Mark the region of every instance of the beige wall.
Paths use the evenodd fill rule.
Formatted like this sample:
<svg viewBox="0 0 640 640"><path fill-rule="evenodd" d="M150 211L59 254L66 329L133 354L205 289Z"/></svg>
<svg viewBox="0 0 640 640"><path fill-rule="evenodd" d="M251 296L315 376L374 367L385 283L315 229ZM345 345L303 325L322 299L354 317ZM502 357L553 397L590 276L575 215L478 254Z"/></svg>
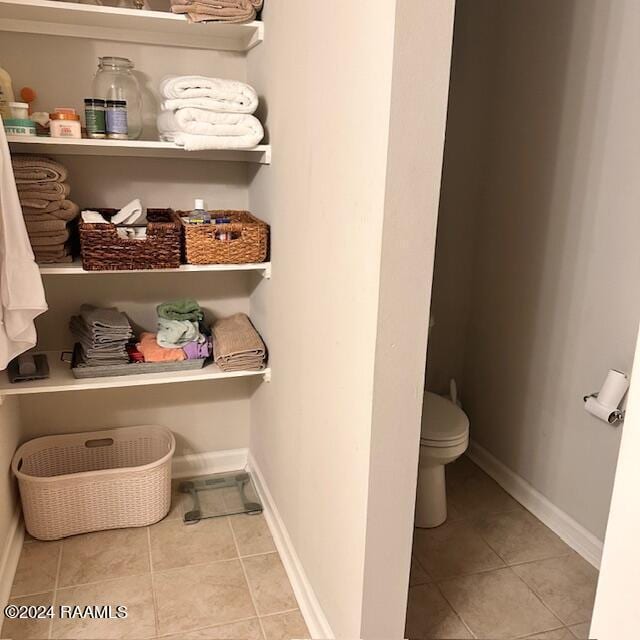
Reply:
<svg viewBox="0 0 640 640"><path fill-rule="evenodd" d="M451 377L464 388L464 364L470 311L479 199L487 170L486 153L489 141L489 128L487 124L490 116L495 48L490 45L496 28L497 6L494 2L459 2L455 18L455 45L452 52L450 93L447 116L446 140L438 220L437 243L431 313L434 322L430 334L427 370L427 388L440 393L448 392Z"/></svg>
<svg viewBox="0 0 640 640"><path fill-rule="evenodd" d="M403 638L412 540L427 336L426 318L429 310L449 79L454 7L454 0L405 0L397 3L393 79L378 313L367 514L367 527L361 638Z"/></svg>
<svg viewBox="0 0 640 640"><path fill-rule="evenodd" d="M329 0L319 9L313 2L267 2L264 13L268 39L250 56L248 78L265 98L263 107L274 148L272 166L260 168L250 190L250 207L272 224L273 279L252 296L252 312L264 329L273 368L273 381L258 390L252 403L251 449L269 487L305 570L337 638L360 637L374 360L377 323L378 287L389 121L395 2L376 3Z"/></svg>
<svg viewBox="0 0 640 640"><path fill-rule="evenodd" d="M8 598L17 559L15 552L15 545L11 544L16 532L17 520L16 516L18 500L16 484L10 469L11 461L20 439L20 421L17 398L6 398L0 407L0 572L0 603L3 607Z"/></svg>
<svg viewBox="0 0 640 640"><path fill-rule="evenodd" d="M629 409L626 417L611 504L611 508L592 622L589 637L601 640L616 640L635 636L640 622L640 612L637 605L640 597L640 582L630 579L640 562L640 547L638 543L638 531L640 527L640 503L637 499L638 477L638 457L640 453L640 351L640 340L636 349L633 381L629 394ZM629 33L633 38L636 33Z"/></svg>
<svg viewBox="0 0 640 640"><path fill-rule="evenodd" d="M250 57L248 77L265 97L264 108L274 148L274 165L260 168L250 189L250 207L272 223L273 281L252 296L252 312L265 329L274 373L272 383L258 390L252 403L251 451L264 475L300 560L337 638L399 637L403 634L417 460L426 335L423 319L427 315L446 107L453 6L451 2L411 1L396 4L330 1L322 11L340 19L325 21L318 31L313 3L269 3L264 11L269 40Z"/></svg>
<svg viewBox="0 0 640 640"><path fill-rule="evenodd" d="M640 308L640 300L635 293L640 272L640 257L634 244L640 235L640 218L631 206L637 178L637 78L631 70L637 57L621 39L625 25L637 20L637 3L587 0L556 2L519 1L490 3L497 11L494 30L485 37L485 47L493 47L494 59L487 86L491 89L488 122L478 117L474 125L489 130L476 162L485 167L481 192L466 207L470 221L477 214L468 329L464 351L463 401L471 417L472 437L598 538L603 538L621 432L589 416L583 411L582 395L598 389L608 368L630 370ZM486 72L472 49L467 49L464 73ZM438 269L435 290L447 287L450 269ZM477 2L459 2L459 15L477 10Z"/></svg>

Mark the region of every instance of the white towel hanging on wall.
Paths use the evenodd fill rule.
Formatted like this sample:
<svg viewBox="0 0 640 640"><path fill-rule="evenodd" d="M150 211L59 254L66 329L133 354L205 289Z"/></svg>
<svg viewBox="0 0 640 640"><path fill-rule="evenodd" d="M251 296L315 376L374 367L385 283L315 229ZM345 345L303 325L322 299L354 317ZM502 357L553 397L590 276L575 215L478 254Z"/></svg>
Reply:
<svg viewBox="0 0 640 640"><path fill-rule="evenodd" d="M37 340L34 319L48 309L46 301L41 276L28 237L17 192L6 135L0 117L0 369L4 370L11 359L35 346Z"/></svg>

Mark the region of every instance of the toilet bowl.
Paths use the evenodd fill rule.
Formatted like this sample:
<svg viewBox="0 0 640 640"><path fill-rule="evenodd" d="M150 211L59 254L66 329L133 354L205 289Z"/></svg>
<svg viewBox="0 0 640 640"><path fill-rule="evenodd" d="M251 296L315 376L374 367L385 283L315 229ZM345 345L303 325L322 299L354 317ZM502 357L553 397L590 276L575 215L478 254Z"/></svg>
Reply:
<svg viewBox="0 0 640 640"><path fill-rule="evenodd" d="M445 465L455 460L464 453L468 446L469 436L469 421L467 415L452 401L433 393L426 392L424 396L422 419L415 522L416 526L422 528L436 527L445 522L447 515L445 474Z"/></svg>

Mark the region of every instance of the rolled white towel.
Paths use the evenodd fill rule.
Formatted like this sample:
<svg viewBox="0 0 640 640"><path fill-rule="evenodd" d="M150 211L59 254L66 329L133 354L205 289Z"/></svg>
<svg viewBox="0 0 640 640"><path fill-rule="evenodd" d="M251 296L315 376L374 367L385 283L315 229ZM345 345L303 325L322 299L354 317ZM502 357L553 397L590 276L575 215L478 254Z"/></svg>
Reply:
<svg viewBox="0 0 640 640"><path fill-rule="evenodd" d="M117 212L111 219L112 223L117 225L124 224L131 225L146 222L141 202L139 199L134 199Z"/></svg>
<svg viewBox="0 0 640 640"><path fill-rule="evenodd" d="M252 114L258 108L258 97L256 91L250 86L243 82L193 75L195 76L171 76L164 79L160 86L160 93L166 100L162 108L173 109L189 106L197 106L222 112ZM186 104L174 102L174 100L192 99L207 98L206 105L200 104Z"/></svg>
<svg viewBox="0 0 640 640"><path fill-rule="evenodd" d="M257 145L264 136L264 130L258 119L251 115L246 114L218 113L200 109L188 108L175 111L164 111L159 114L157 122L159 132L162 139L174 142L188 150L221 149L234 149L251 148Z"/></svg>
<svg viewBox="0 0 640 640"><path fill-rule="evenodd" d="M223 113L229 113L234 112L220 107L220 101L214 98L206 97L197 97L195 98L181 98L167 99L161 103L161 110L174 110L186 108L196 108ZM257 105L257 101L255 107L247 111L246 114L253 114ZM239 109L234 113L246 113Z"/></svg>

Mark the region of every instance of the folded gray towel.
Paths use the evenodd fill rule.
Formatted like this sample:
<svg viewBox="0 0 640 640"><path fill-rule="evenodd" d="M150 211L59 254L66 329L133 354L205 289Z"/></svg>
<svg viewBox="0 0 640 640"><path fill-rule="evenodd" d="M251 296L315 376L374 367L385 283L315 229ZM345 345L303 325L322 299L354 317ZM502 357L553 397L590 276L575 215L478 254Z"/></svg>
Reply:
<svg viewBox="0 0 640 640"><path fill-rule="evenodd" d="M100 331L96 332L91 329L80 316L73 316L70 321L69 327L72 332L80 342L86 345L88 349L103 350L116 349L127 343L132 334L131 330L118 330L111 333L105 334Z"/></svg>
<svg viewBox="0 0 640 640"><path fill-rule="evenodd" d="M126 315L115 308L100 308L89 305L82 305L80 309L80 315L87 325L100 330L104 329L109 330L120 330L127 332L131 335L131 327Z"/></svg>
<svg viewBox="0 0 640 640"><path fill-rule="evenodd" d="M129 360L126 350L122 355L115 355L108 358L97 358L90 356L84 351L84 348L81 344L79 362L77 362L77 366L84 367L105 366L127 364Z"/></svg>
<svg viewBox="0 0 640 640"><path fill-rule="evenodd" d="M129 357L126 351L126 346L133 334L132 329L126 316L115 308L100 308L89 305L81 305L80 314L71 318L69 325L71 331L80 345L80 353L81 361L78 366L90 366L120 364L125 364L129 362Z"/></svg>

